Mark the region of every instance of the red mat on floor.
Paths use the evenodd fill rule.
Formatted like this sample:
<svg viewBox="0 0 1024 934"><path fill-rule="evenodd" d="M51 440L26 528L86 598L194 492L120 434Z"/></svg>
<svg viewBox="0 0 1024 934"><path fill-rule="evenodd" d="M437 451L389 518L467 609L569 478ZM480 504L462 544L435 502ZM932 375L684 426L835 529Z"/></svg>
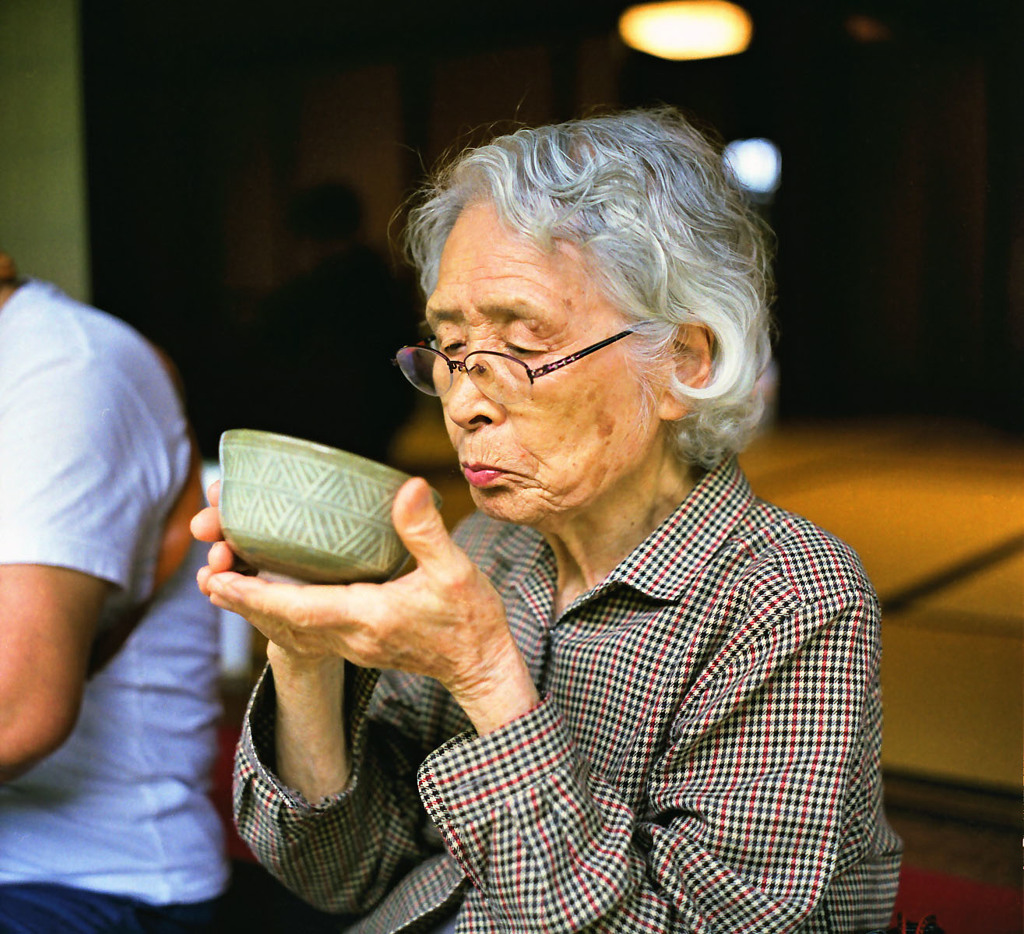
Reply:
<svg viewBox="0 0 1024 934"><path fill-rule="evenodd" d="M959 877L929 872L905 865L902 870L896 908L907 920L919 920L931 914L946 934L1024 934L1024 900L1021 889L987 884Z"/></svg>

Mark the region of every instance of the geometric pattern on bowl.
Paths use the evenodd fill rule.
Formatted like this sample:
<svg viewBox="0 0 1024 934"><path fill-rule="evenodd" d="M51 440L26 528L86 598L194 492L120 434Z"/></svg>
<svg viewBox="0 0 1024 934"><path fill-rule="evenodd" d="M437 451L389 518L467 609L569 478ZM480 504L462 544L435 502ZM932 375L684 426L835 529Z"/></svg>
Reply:
<svg viewBox="0 0 1024 934"><path fill-rule="evenodd" d="M253 566L310 581L329 582L387 579L406 561L407 552L390 523L391 500L407 476L400 471L336 449L271 433L237 429L222 435L221 452L222 487L220 511L226 540L243 559Z"/></svg>

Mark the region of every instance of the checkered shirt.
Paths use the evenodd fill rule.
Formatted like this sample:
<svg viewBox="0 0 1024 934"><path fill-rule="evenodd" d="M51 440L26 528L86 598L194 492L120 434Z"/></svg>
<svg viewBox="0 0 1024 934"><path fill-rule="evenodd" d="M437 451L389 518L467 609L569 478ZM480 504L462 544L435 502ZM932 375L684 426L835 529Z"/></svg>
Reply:
<svg viewBox="0 0 1024 934"><path fill-rule="evenodd" d="M355 763L352 783L344 793L309 803L273 775L273 682L268 673L254 692L236 761L235 802L239 830L262 862L290 888L323 909L340 914L339 930L372 933L429 931L457 905L457 932L622 932L628 934L678 932L846 934L887 925L895 896L902 847L882 814L880 776L879 607L873 590L851 549L805 520L756 499L734 460L706 474L678 509L597 586L555 616L555 559L538 532L475 515L462 524L456 538L502 593L511 627L544 698L536 708L494 732L479 737L439 683L398 673L349 669L346 725Z"/></svg>

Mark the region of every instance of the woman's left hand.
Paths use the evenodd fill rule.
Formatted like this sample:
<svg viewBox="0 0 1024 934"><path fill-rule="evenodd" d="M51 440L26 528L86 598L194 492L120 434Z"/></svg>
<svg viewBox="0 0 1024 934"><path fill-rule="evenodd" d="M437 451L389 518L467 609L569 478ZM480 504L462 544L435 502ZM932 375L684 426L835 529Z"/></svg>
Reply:
<svg viewBox="0 0 1024 934"><path fill-rule="evenodd" d="M384 584L310 585L271 582L227 571L219 544L211 550L211 564L200 573L201 584L215 605L243 615L289 658L312 660L332 655L366 668L394 669L434 677L449 690L480 732L486 732L529 710L538 700L537 691L509 629L502 601L487 578L451 539L424 480L414 477L399 490L391 511L394 525L416 563L415 570ZM199 515L197 532L207 533L208 516Z"/></svg>

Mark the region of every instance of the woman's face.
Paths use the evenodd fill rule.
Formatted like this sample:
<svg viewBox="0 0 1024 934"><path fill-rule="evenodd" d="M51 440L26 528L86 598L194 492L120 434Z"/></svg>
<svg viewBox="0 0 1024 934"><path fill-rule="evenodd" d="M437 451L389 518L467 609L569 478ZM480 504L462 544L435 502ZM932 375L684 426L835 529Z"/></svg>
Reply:
<svg viewBox="0 0 1024 934"><path fill-rule="evenodd" d="M667 449L662 418L682 415L662 391L647 405L637 379L627 364L626 338L535 381L530 401L503 406L486 397L461 373L443 400L447 428L478 507L495 518L524 524L555 533L578 517L619 519L659 471L681 469ZM534 369L622 331L627 324L590 279L576 249L564 243L548 254L502 226L490 204L467 207L451 232L442 255L437 286L427 303L427 318L441 350L456 360L475 350L497 351L515 356Z"/></svg>

